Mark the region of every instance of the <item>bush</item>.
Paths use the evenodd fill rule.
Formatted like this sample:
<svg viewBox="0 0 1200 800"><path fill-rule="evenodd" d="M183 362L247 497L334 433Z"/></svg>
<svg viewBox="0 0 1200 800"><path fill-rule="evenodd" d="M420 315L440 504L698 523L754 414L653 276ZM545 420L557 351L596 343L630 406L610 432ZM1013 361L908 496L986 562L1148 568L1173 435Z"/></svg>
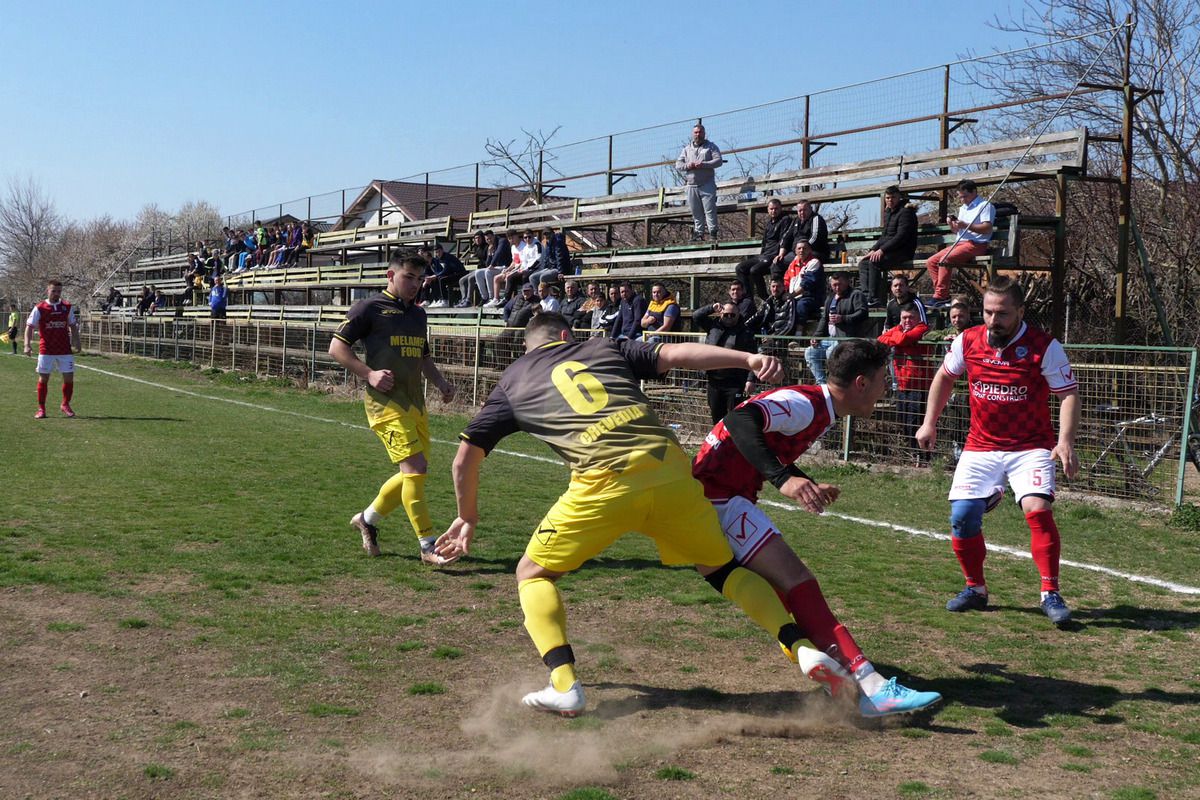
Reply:
<svg viewBox="0 0 1200 800"><path fill-rule="evenodd" d="M1188 531L1200 531L1200 506L1193 503L1185 503L1176 507L1168 521L1170 527Z"/></svg>

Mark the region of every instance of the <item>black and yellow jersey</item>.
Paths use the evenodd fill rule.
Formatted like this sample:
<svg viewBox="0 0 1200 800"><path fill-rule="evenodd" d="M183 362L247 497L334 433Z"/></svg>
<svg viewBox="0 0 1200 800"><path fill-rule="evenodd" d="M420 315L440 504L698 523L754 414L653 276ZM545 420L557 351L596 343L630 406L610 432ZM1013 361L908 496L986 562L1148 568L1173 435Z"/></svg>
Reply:
<svg viewBox="0 0 1200 800"><path fill-rule="evenodd" d="M575 473L602 471L622 473L633 464L661 464L670 449L682 453L674 433L662 424L639 385L639 379L658 377L658 346L629 341L617 343L601 337L579 342L552 342L529 352L508 367L481 410L460 436L464 440L489 452L506 436L520 429L545 442L564 459Z"/></svg>
<svg viewBox="0 0 1200 800"><path fill-rule="evenodd" d="M426 310L416 305L407 303L385 291L359 301L350 308L344 321L333 335L350 346L361 340L365 349L365 363L373 370L389 369L393 372L395 380L392 390L384 393L368 385L365 398L366 413L371 426L413 411L424 412L422 359L431 355L427 338Z"/></svg>

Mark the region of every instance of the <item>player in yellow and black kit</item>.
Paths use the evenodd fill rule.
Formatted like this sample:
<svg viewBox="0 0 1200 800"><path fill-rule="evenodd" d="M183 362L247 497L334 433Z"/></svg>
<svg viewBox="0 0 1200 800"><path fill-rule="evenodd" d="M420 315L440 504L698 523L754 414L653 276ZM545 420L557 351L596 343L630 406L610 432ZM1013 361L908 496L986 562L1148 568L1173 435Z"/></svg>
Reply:
<svg viewBox="0 0 1200 800"><path fill-rule="evenodd" d="M570 325L559 314L543 313L530 322L525 330L526 354L507 368L482 409L465 429L453 467L459 516L437 543L436 553L451 559L467 553L478 522L477 491L482 460L504 437L521 429L549 444L573 469L570 486L538 525L517 568L518 592L527 630L550 673L551 686L523 697L525 706L573 717L584 708L585 698L575 673L573 653L567 639L565 607L555 583L629 531L641 531L655 540L663 564L694 564L710 583L780 641L791 656L801 635L768 582L736 564L713 509L690 472L690 462L673 433L659 420L639 386L639 379L657 377L675 367L701 370L736 367L755 371L762 380L775 380L783 370L775 357L697 344L652 345L601 338L572 342Z"/></svg>
<svg viewBox="0 0 1200 800"><path fill-rule="evenodd" d="M350 521L361 534L364 548L371 556L379 556L377 525L402 503L420 543L422 562L439 565L452 561L432 552L436 539L424 495L429 437L422 382L423 375L437 387L446 403L454 397L455 389L440 373L429 354L426 311L415 304L425 267L424 260L396 255L389 264L386 291L354 303L330 342L329 353L333 358L368 384L365 397L365 411L372 430L378 435L399 472L383 484L373 502ZM365 363L357 357L351 346L360 340L365 350Z"/></svg>

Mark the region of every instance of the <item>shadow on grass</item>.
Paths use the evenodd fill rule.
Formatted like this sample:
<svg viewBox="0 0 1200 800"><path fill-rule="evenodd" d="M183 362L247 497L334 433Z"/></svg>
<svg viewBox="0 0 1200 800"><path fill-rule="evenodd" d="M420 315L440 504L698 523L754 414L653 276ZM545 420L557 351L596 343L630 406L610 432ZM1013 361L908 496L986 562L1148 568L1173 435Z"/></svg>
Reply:
<svg viewBox="0 0 1200 800"><path fill-rule="evenodd" d="M106 421L151 421L174 422L186 422L187 420L181 418L165 417L143 416L126 416L104 415L87 415L79 414L74 418L76 422L83 421L101 420Z"/></svg>
<svg viewBox="0 0 1200 800"><path fill-rule="evenodd" d="M1072 716L1098 724L1117 724L1125 721L1124 717L1107 711L1121 701L1139 700L1159 702L1176 705L1195 705L1200 702L1200 693L1183 693L1154 690L1126 694L1113 687L1019 673L996 664L978 663L963 668L978 677L939 679L927 681L919 688L940 691L947 700L973 707L995 709L998 717L1010 725L1026 728L1045 728L1051 725L1054 717Z"/></svg>
<svg viewBox="0 0 1200 800"><path fill-rule="evenodd" d="M1061 630L1075 632L1090 628L1122 628L1149 631L1172 630L1186 630L1200 628L1200 612L1137 607L1126 605L1121 605L1110 608L1072 609L1072 622L1060 627ZM1011 606L989 605L987 611L1011 611L1044 618L1044 612L1036 606Z"/></svg>

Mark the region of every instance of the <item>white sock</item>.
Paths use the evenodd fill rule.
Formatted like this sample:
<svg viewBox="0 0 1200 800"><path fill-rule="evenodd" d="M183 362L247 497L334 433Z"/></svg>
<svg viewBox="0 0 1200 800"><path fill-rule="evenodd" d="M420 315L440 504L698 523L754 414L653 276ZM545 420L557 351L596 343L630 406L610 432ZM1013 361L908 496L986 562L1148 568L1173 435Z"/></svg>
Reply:
<svg viewBox="0 0 1200 800"><path fill-rule="evenodd" d="M368 506L363 512L363 519L367 524L377 526L384 520L384 516L374 510L373 506Z"/></svg>
<svg viewBox="0 0 1200 800"><path fill-rule="evenodd" d="M982 595L986 597L988 594L988 590L986 585L977 585L979 586L967 587L975 593Z"/></svg>
<svg viewBox="0 0 1200 800"><path fill-rule="evenodd" d="M878 693L886 683L886 681L869 662L856 669L853 677L861 690L866 696L870 697Z"/></svg>
<svg viewBox="0 0 1200 800"><path fill-rule="evenodd" d="M425 537L418 537L419 539L420 547L423 552L431 552L438 537L437 534Z"/></svg>

